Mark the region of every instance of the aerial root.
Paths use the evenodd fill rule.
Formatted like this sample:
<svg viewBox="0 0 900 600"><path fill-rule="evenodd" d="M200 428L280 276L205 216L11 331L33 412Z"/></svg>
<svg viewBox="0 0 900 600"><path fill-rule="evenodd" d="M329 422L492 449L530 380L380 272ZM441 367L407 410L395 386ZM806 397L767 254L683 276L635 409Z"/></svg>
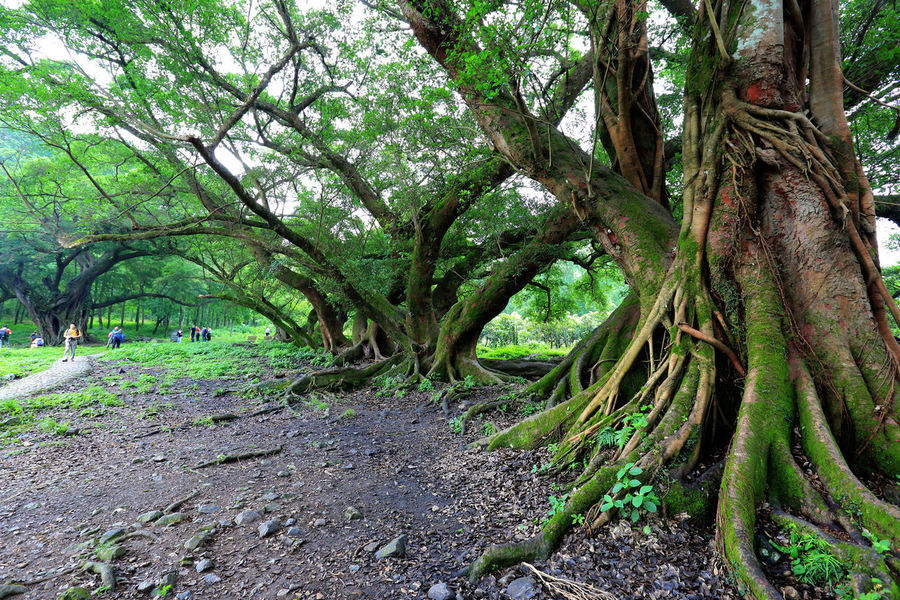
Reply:
<svg viewBox="0 0 900 600"><path fill-rule="evenodd" d="M525 562L523 566L529 569L547 589L552 595L562 597L568 600L615 600L616 597L608 592L601 590L590 585L560 578L550 575L539 570L529 563Z"/></svg>

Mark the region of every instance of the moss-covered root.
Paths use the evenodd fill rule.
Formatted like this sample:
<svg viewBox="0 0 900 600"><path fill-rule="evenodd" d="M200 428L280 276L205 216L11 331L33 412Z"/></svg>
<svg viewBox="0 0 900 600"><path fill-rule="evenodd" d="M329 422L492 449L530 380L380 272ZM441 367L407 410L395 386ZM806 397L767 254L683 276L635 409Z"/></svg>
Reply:
<svg viewBox="0 0 900 600"><path fill-rule="evenodd" d="M850 569L850 574L856 596L860 596L874 590L873 579L877 579L884 585L888 586L889 593L886 597L895 599L900 598L900 588L894 578L884 556L880 555L872 548L841 540L833 537L818 527L811 523L782 511L777 510L772 513L773 520L784 528L795 528L807 535L817 537L827 543L834 555L845 565Z"/></svg>
<svg viewBox="0 0 900 600"><path fill-rule="evenodd" d="M374 363L362 369L346 368L317 372L306 375L294 381L287 390L289 394L299 395L317 389L327 389L332 390L347 389L364 385L372 379L404 361L404 355L398 354L386 360Z"/></svg>
<svg viewBox="0 0 900 600"><path fill-rule="evenodd" d="M492 571L523 562L528 562L548 557L561 543L565 535L571 528L574 515L587 513L613 485L618 464L600 470L590 481L573 492L563 509L550 518L542 533L524 542L492 546L471 565L468 571L470 581L474 582L483 575Z"/></svg>
<svg viewBox="0 0 900 600"><path fill-rule="evenodd" d="M487 444L489 450L503 447L528 449L537 447L559 436L570 427L574 420L589 400L590 396L588 392L584 392L554 407L533 415L494 435Z"/></svg>
<svg viewBox="0 0 900 600"><path fill-rule="evenodd" d="M881 500L860 482L847 464L831 433L811 377L806 369L800 364L795 370L801 431L801 443L806 454L815 467L820 478L828 489L831 495L846 512L857 517L863 526L879 536L890 539L893 547L900 546L900 508Z"/></svg>
<svg viewBox="0 0 900 600"><path fill-rule="evenodd" d="M781 599L781 595L768 580L762 571L754 552L754 539L757 504L763 500L766 489L771 442L776 436L785 437L794 411L793 392L787 368L787 347L781 329L782 317L774 307L782 306L770 275L757 268L747 268L744 274L748 329L747 334L748 372L732 445L726 458L717 511L717 545L742 585L748 588L749 594L760 600Z"/></svg>

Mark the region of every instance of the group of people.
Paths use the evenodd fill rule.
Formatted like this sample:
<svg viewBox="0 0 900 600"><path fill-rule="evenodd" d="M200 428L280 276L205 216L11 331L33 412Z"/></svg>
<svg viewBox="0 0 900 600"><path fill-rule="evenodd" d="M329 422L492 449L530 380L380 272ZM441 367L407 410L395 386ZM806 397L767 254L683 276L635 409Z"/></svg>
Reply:
<svg viewBox="0 0 900 600"><path fill-rule="evenodd" d="M190 342L211 342L212 332L211 328L206 326L200 327L195 325L190 327L189 331L190 333ZM173 342L177 342L179 343L183 341L184 334L182 329L178 329L172 334L171 338Z"/></svg>
<svg viewBox="0 0 900 600"><path fill-rule="evenodd" d="M30 347L33 348L39 347L43 347L45 344L44 340L37 330L34 330L30 336L31 343Z"/></svg>

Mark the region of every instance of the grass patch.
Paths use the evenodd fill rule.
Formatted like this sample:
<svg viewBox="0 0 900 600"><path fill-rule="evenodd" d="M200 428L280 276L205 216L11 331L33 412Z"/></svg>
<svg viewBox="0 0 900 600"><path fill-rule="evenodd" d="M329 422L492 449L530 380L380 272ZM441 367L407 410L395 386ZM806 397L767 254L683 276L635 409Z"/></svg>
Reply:
<svg viewBox="0 0 900 600"><path fill-rule="evenodd" d="M553 358L564 357L570 349L554 348L541 344L527 344L525 345L511 345L494 348L490 348L478 346L476 351L479 358L490 359L499 359L504 360L528 358L535 360L545 360Z"/></svg>
<svg viewBox="0 0 900 600"><path fill-rule="evenodd" d="M62 357L62 348L42 347L40 348L5 348L0 351L0 378L5 379L21 378L47 369L58 359Z"/></svg>
<svg viewBox="0 0 900 600"><path fill-rule="evenodd" d="M97 408L123 406L124 404L117 396L98 386L91 386L79 391L60 394L53 394L24 399L13 399L0 402L0 443L16 443L18 436L32 429L36 424L41 431L63 435L68 429L68 422L60 423L49 415L39 419L38 414L45 411L61 411L70 410L94 416L99 412Z"/></svg>

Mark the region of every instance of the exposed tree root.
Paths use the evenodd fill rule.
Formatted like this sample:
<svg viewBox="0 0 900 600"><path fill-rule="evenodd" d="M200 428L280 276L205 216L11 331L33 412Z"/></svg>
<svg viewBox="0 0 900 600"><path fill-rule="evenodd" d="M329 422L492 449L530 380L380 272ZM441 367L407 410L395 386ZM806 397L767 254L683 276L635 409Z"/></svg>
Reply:
<svg viewBox="0 0 900 600"><path fill-rule="evenodd" d="M299 378L286 387L286 395L299 395L317 389L338 390L347 389L368 383L372 378L386 373L404 361L404 356L399 354L392 357L359 369L351 368L334 369L312 373Z"/></svg>
<svg viewBox="0 0 900 600"><path fill-rule="evenodd" d="M93 572L100 575L102 584L111 591L115 591L117 583L112 566L106 563L92 561L88 561L82 564L82 568Z"/></svg>
<svg viewBox="0 0 900 600"><path fill-rule="evenodd" d="M201 463L192 468L199 469L211 466L235 462L248 459L272 455L281 452L282 448L280 445L270 449L260 449L242 453L222 455L212 460Z"/></svg>

